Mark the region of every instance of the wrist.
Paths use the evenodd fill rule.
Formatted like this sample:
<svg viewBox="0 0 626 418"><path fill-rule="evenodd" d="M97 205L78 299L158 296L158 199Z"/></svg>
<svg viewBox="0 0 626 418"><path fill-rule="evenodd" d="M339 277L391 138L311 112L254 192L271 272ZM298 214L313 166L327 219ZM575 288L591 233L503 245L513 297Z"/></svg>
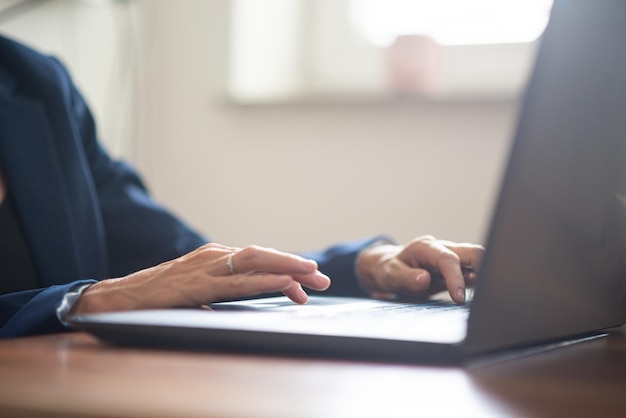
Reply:
<svg viewBox="0 0 626 418"><path fill-rule="evenodd" d="M57 307L56 312L57 317L63 325L68 326L68 324L65 320L70 313L84 291L96 282L92 280L90 281L83 281L72 287L64 296L62 300L60 305Z"/></svg>
<svg viewBox="0 0 626 418"><path fill-rule="evenodd" d="M124 292L121 291L121 287L118 283L121 279L108 279L97 282L85 289L75 303L68 315L113 311L122 310L128 310L128 303L124 303Z"/></svg>
<svg viewBox="0 0 626 418"><path fill-rule="evenodd" d="M390 241L386 240L378 240L365 248L359 253L355 261L355 274L360 285L367 293L373 296L377 293L378 289L377 282L377 277L382 277L384 274L385 259L392 257L396 250L396 245Z"/></svg>

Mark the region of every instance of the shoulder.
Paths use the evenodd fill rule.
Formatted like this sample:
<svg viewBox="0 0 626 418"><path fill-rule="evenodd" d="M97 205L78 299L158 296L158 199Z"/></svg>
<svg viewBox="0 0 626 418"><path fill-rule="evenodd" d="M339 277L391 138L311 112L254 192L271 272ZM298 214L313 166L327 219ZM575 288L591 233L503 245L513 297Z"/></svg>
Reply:
<svg viewBox="0 0 626 418"><path fill-rule="evenodd" d="M28 95L30 88L44 88L52 84L58 84L60 79L70 80L67 72L61 63L55 58L37 51L29 46L12 39L0 35L0 68L7 76L12 78L19 88L23 88Z"/></svg>
<svg viewBox="0 0 626 418"><path fill-rule="evenodd" d="M21 66L25 63L47 63L51 61L50 57L43 54L28 46L13 39L0 35L0 61L3 67L14 67L18 65Z"/></svg>

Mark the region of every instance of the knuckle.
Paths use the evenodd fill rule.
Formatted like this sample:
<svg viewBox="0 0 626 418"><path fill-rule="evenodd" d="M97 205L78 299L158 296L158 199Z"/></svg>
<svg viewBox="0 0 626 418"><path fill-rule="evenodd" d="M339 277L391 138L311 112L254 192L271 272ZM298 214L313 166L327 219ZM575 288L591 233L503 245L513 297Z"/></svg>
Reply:
<svg viewBox="0 0 626 418"><path fill-rule="evenodd" d="M245 276L239 275L235 276L232 276L228 282L230 288L237 294L239 294L245 286L246 280Z"/></svg>
<svg viewBox="0 0 626 418"><path fill-rule="evenodd" d="M421 248L426 247L430 247L437 241L435 237L431 235L424 235L414 239L410 244L411 247Z"/></svg>
<svg viewBox="0 0 626 418"><path fill-rule="evenodd" d="M247 262L252 262L259 258L262 252L262 248L256 245L249 245L238 251L238 258L245 260Z"/></svg>
<svg viewBox="0 0 626 418"><path fill-rule="evenodd" d="M423 235L415 239L416 242L427 243L431 243L437 240L436 239L433 235Z"/></svg>
<svg viewBox="0 0 626 418"><path fill-rule="evenodd" d="M200 250L206 251L218 248L218 246L214 243L206 243L208 244L203 244L203 245L199 247L199 251Z"/></svg>
<svg viewBox="0 0 626 418"><path fill-rule="evenodd" d="M257 255L262 252L263 252L264 248L260 246L256 245L249 245L245 247L244 247L243 251L247 252L253 255Z"/></svg>
<svg viewBox="0 0 626 418"><path fill-rule="evenodd" d="M456 254L452 252L445 252L440 255L438 263L439 267L443 265L455 264L459 264L460 262L460 257Z"/></svg>
<svg viewBox="0 0 626 418"><path fill-rule="evenodd" d="M422 279L420 280L413 280L410 282L412 287L411 291L417 294L421 294L426 292L431 288L432 282L432 278L431 280L427 280L423 278L426 275L422 275Z"/></svg>
<svg viewBox="0 0 626 418"><path fill-rule="evenodd" d="M195 250L191 253L188 254L191 255L191 256L204 258L205 257L210 257L215 252L216 248L213 244L205 244Z"/></svg>

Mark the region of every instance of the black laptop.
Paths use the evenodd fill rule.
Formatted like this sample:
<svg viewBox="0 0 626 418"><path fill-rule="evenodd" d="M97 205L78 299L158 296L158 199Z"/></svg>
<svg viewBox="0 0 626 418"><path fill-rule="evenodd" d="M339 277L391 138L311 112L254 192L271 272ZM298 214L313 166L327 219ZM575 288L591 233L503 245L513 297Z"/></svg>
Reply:
<svg viewBox="0 0 626 418"><path fill-rule="evenodd" d="M516 135L487 240L487 250L472 301L464 308L441 302L418 304L346 298L312 297L306 306L295 305L283 297L211 305L211 309L158 310L85 315L72 318L72 325L114 344L169 347L410 362L454 362L480 355L518 349L539 347L594 335L626 322L626 0L556 0L545 32L521 110Z"/></svg>

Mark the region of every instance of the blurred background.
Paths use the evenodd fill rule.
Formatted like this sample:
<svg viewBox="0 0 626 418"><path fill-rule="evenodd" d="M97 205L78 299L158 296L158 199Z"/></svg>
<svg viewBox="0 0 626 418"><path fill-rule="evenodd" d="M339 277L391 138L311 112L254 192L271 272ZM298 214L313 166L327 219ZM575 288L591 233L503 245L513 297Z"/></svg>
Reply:
<svg viewBox="0 0 626 418"><path fill-rule="evenodd" d="M94 112L102 141L114 156L131 161L142 173L154 196L216 242L240 246L253 243L293 251L313 250L337 242L386 232L402 243L425 233L452 240L483 243L516 123L517 113L540 36L547 22L552 0L226 0L0 0L0 33L60 58L66 64Z"/></svg>

